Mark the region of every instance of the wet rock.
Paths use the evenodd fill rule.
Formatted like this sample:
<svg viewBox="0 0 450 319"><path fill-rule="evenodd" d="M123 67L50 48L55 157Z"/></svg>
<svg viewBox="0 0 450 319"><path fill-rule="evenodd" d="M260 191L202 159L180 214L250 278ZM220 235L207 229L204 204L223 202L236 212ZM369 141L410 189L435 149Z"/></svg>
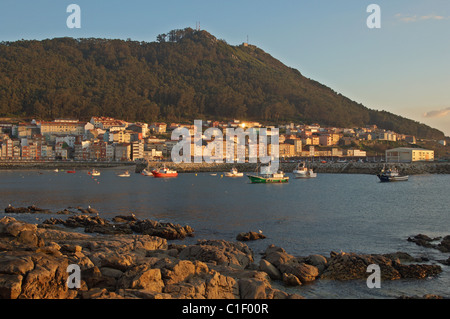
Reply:
<svg viewBox="0 0 450 319"><path fill-rule="evenodd" d="M116 216L111 220L116 223L124 223L129 222L138 221L137 217L132 213L129 215L120 215Z"/></svg>
<svg viewBox="0 0 450 319"><path fill-rule="evenodd" d="M237 234L236 240L243 241L251 241L255 240L264 239L267 237L261 233L257 232L251 232L253 231L245 233L245 232Z"/></svg>
<svg viewBox="0 0 450 319"><path fill-rule="evenodd" d="M435 246L432 242L440 239L440 237L435 238L431 238L428 236L423 234L419 234L412 237L410 237L407 239L409 242L413 242L420 246L428 248L434 248Z"/></svg>
<svg viewBox="0 0 450 319"><path fill-rule="evenodd" d="M394 280L402 278L410 278L421 279L436 275L442 271L440 266L434 265L424 265L416 264L404 265L396 261L381 255L373 255L348 253L342 253L333 256L330 260L327 268L321 276L322 279L341 280L367 279L368 274L366 273L368 265L375 264L380 266L382 280Z"/></svg>
<svg viewBox="0 0 450 319"><path fill-rule="evenodd" d="M46 209L42 209L33 205L32 206L24 207L18 207L16 208L12 206L9 206L4 209L5 213L14 214L32 214L36 213L47 214L51 214L52 212Z"/></svg>
<svg viewBox="0 0 450 319"><path fill-rule="evenodd" d="M448 235L444 237L442 241L438 244L436 248L442 252L446 253L449 252L450 252L450 235Z"/></svg>
<svg viewBox="0 0 450 319"><path fill-rule="evenodd" d="M169 223L161 223L147 219L141 221L131 222L130 226L133 231L137 233L161 237L169 240L182 239L186 238L188 236L193 236L194 231L193 228L187 225L183 226L177 224Z"/></svg>
<svg viewBox="0 0 450 319"><path fill-rule="evenodd" d="M415 264L406 265L396 264L395 267L399 272L402 278L409 279L424 279L430 277L435 276L442 272L441 267L437 265Z"/></svg>

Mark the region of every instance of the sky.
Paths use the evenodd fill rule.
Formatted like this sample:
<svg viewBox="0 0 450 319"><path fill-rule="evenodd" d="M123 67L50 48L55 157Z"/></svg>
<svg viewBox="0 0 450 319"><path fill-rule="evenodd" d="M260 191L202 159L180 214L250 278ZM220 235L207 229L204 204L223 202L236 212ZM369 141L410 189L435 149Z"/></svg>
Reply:
<svg viewBox="0 0 450 319"><path fill-rule="evenodd" d="M163 1L143 0L1 0L0 5L0 41L13 41L23 39L44 39L58 37L84 38L89 37L128 39L151 42L155 41L157 35L174 29L195 28L198 21L201 28L232 45L237 45L247 41L257 46L289 66L299 70L304 76L320 82L347 97L372 109L388 111L424 123L441 130L450 137L450 0L444 0L288 0L167 0ZM68 28L66 21L71 13L66 10L70 4L77 4L81 10L81 28ZM366 21L373 12L367 12L367 6L377 4L380 9L380 28L369 28Z"/></svg>

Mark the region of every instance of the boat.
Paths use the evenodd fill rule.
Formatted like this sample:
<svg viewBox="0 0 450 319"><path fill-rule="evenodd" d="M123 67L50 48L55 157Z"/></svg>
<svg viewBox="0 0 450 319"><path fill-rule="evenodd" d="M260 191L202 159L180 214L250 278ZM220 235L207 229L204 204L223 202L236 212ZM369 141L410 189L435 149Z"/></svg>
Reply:
<svg viewBox="0 0 450 319"><path fill-rule="evenodd" d="M286 183L289 181L289 177L285 176L284 172L280 171L276 173L272 173L267 170L267 168L265 169L261 168L261 171L259 175L247 175L247 176L252 184L259 183Z"/></svg>
<svg viewBox="0 0 450 319"><path fill-rule="evenodd" d="M225 173L225 176L228 177L243 177L243 173L238 172L238 170L234 167L233 167L230 172Z"/></svg>
<svg viewBox="0 0 450 319"><path fill-rule="evenodd" d="M55 169L54 172L59 172L59 169Z"/></svg>
<svg viewBox="0 0 450 319"><path fill-rule="evenodd" d="M171 170L167 168L164 166L163 168L157 169L152 170L152 173L155 178L164 178L177 177L178 175L177 171Z"/></svg>
<svg viewBox="0 0 450 319"><path fill-rule="evenodd" d="M141 175L146 176L153 176L153 174L145 169L141 172Z"/></svg>
<svg viewBox="0 0 450 319"><path fill-rule="evenodd" d="M90 172L88 172L89 175L96 176L100 176L101 174L100 172L94 169Z"/></svg>
<svg viewBox="0 0 450 319"><path fill-rule="evenodd" d="M384 167L381 172L377 175L381 182L387 182L404 181L408 181L409 177L408 175L401 175L396 167L386 169L386 167Z"/></svg>
<svg viewBox="0 0 450 319"><path fill-rule="evenodd" d="M67 173L72 173L72 174L77 172L74 170L68 170Z"/></svg>
<svg viewBox="0 0 450 319"><path fill-rule="evenodd" d="M301 163L299 163L296 168L293 172L295 178L313 178L317 177L317 173L314 172L312 168L308 168L306 164L303 162Z"/></svg>
<svg viewBox="0 0 450 319"><path fill-rule="evenodd" d="M124 173L117 175L120 177L130 177L130 175L129 171L125 171Z"/></svg>

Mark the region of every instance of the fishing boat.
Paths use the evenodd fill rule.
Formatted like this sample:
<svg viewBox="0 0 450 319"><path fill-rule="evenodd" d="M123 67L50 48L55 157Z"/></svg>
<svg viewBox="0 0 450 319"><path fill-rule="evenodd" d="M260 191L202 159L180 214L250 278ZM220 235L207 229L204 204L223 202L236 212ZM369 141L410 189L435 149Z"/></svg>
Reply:
<svg viewBox="0 0 450 319"><path fill-rule="evenodd" d="M177 171L171 170L167 168L164 166L163 168L152 170L152 173L155 178L164 178L177 177L178 175Z"/></svg>
<svg viewBox="0 0 450 319"><path fill-rule="evenodd" d="M96 176L100 176L101 174L100 172L94 169L92 171L88 172L89 175Z"/></svg>
<svg viewBox="0 0 450 319"><path fill-rule="evenodd" d="M289 181L289 177L285 176L284 172L280 171L276 172L278 173L273 173L268 170L267 167L262 167L261 170L260 174L256 175L247 175L247 176L252 184L259 183L286 183Z"/></svg>
<svg viewBox="0 0 450 319"><path fill-rule="evenodd" d="M77 172L74 170L68 170L67 173L70 173L73 174Z"/></svg>
<svg viewBox="0 0 450 319"><path fill-rule="evenodd" d="M243 177L243 173L242 172L238 172L238 170L234 167L233 167L230 172L225 173L225 176L228 177Z"/></svg>
<svg viewBox="0 0 450 319"><path fill-rule="evenodd" d="M146 176L153 176L153 174L145 169L141 172L141 175Z"/></svg>
<svg viewBox="0 0 450 319"><path fill-rule="evenodd" d="M59 172L59 169L54 169L54 172Z"/></svg>
<svg viewBox="0 0 450 319"><path fill-rule="evenodd" d="M396 167L390 168L388 168L384 167L381 172L377 175L381 182L387 182L404 181L408 181L409 177L408 175L401 175Z"/></svg>
<svg viewBox="0 0 450 319"><path fill-rule="evenodd" d="M301 163L299 163L296 168L293 172L295 178L313 178L317 177L317 173L314 172L312 168L308 168L306 164L303 162Z"/></svg>
<svg viewBox="0 0 450 319"><path fill-rule="evenodd" d="M130 177L130 175L129 171L125 171L124 173L117 175L120 177Z"/></svg>

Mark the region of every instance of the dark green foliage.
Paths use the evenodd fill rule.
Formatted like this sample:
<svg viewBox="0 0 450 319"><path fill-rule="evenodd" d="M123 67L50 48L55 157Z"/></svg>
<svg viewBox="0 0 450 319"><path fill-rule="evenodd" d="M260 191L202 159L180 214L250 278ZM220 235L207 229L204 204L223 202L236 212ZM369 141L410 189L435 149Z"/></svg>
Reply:
<svg viewBox="0 0 450 319"><path fill-rule="evenodd" d="M199 119L207 117L211 119L228 119L235 118L278 123L290 121L347 127L375 124L383 128L427 138L442 138L442 133L425 125L385 112L370 110L315 81L303 77L300 72L286 66L255 46L231 46L204 31L189 29L177 30L157 36L157 42L150 43L118 40L61 38L41 41L23 41L0 43L0 116L25 116L46 119L61 117L88 118L93 115L111 116L131 121L153 121L157 120L176 121Z"/></svg>

